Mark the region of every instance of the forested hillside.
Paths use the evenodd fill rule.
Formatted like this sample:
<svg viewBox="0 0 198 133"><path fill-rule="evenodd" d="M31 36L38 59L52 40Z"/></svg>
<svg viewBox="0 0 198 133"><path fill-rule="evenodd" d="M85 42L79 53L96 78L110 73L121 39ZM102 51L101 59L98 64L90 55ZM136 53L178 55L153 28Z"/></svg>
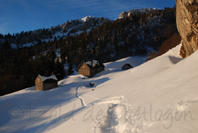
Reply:
<svg viewBox="0 0 198 133"><path fill-rule="evenodd" d="M77 65L83 60L97 59L103 62L112 61L129 56L146 56L149 52L158 51L162 43L169 38L175 33L177 33L176 23L175 8L166 8L163 10L156 10L150 13L138 12L127 17L111 21L103 18L96 21L87 21L87 25L79 30L77 30L82 23L81 22L77 23L67 22L71 23L69 28L65 28L60 29L58 34L57 30L53 32L52 30L46 29L37 30L40 34L28 38L32 33L36 33L36 31L22 32L19 34L0 35L0 95L2 95L25 88L30 86L34 86L34 81L37 75L39 74L47 76L54 74L60 79L64 78L65 75L63 66L65 63ZM60 59L57 59L57 51L60 51ZM11 47L14 44L18 46L15 48ZM27 47L26 43L32 43Z"/></svg>

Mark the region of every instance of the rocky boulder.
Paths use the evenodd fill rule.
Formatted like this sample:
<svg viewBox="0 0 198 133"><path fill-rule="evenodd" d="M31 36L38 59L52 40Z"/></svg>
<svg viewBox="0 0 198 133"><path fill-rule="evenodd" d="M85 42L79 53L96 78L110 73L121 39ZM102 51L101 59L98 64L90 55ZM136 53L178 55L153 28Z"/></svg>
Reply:
<svg viewBox="0 0 198 133"><path fill-rule="evenodd" d="M177 23L177 27L180 34L182 38L182 47L180 53L180 55L184 58L190 55L195 51L198 49L198 0L177 0L176 13Z"/></svg>

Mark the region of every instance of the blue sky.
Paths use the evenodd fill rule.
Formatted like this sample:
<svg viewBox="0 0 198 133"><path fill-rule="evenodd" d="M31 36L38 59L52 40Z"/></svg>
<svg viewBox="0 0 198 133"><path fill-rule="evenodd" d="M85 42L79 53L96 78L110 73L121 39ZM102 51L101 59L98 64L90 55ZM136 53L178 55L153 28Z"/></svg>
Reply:
<svg viewBox="0 0 198 133"><path fill-rule="evenodd" d="M18 33L22 31L26 31L38 29L43 28L49 28L56 25L61 24L69 20L77 19L82 18L89 15L97 17L104 17L108 18L112 20L118 18L119 14L124 11L129 11L130 9L147 8L152 8L156 7L157 8L164 9L164 7L174 7L175 3L175 0L83 0L27 0L0 0L0 34L14 33Z"/></svg>

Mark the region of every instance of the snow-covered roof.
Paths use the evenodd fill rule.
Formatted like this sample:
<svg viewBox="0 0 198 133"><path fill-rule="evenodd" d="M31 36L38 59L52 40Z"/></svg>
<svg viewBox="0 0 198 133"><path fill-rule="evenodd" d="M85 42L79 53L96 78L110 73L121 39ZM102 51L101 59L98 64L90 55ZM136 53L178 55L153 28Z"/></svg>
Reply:
<svg viewBox="0 0 198 133"><path fill-rule="evenodd" d="M42 81L44 81L48 79L51 79L58 80L55 75L52 75L48 77L43 76L39 75L41 77Z"/></svg>
<svg viewBox="0 0 198 133"><path fill-rule="evenodd" d="M87 61L86 64L91 66L92 62L91 61Z"/></svg>
<svg viewBox="0 0 198 133"><path fill-rule="evenodd" d="M98 62L97 60L93 60L93 61L96 65Z"/></svg>
<svg viewBox="0 0 198 133"><path fill-rule="evenodd" d="M86 64L91 66L94 67L98 65L98 61L97 60L93 60L91 61L87 61Z"/></svg>

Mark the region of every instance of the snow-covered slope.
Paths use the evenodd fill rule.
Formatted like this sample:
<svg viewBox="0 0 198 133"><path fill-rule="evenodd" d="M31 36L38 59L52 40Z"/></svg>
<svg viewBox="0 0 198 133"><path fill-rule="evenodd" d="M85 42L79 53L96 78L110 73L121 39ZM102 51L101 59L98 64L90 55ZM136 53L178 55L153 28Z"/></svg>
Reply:
<svg viewBox="0 0 198 133"><path fill-rule="evenodd" d="M198 133L197 123L198 125L198 81L197 83L198 73L197 69L198 67L198 52L183 60L179 55L180 44L177 47L169 51L165 54L143 64L145 58L139 57L130 57L114 62L105 63L106 70L89 79L85 78L81 75L74 75L59 82L59 87L48 91L34 91L34 87L25 89L15 93L0 97L0 132L72 132L90 133L94 132L111 133L117 132L122 133L181 133ZM134 68L124 71L121 70L121 66L125 63L130 63ZM89 87L89 82L94 83L94 87Z"/></svg>
<svg viewBox="0 0 198 133"><path fill-rule="evenodd" d="M91 30L91 29L96 27L106 22L110 21L109 19L101 17L97 17L87 16L86 17L79 19L69 21L57 26L44 30L45 31L39 30L31 31L31 34L27 36L23 36L20 38L25 38L22 44L20 43L18 46L19 47L30 47L36 45L38 42L38 40L42 42L48 42L49 40L52 41L56 38L58 41L60 38L64 38L68 36L74 36L83 33L85 30L88 34ZM12 42L11 45L12 48L15 49L17 48L16 40L12 40L11 38L8 40ZM30 40L30 38L34 38L34 40ZM18 36L17 38L19 38ZM38 39L35 39L36 38Z"/></svg>

